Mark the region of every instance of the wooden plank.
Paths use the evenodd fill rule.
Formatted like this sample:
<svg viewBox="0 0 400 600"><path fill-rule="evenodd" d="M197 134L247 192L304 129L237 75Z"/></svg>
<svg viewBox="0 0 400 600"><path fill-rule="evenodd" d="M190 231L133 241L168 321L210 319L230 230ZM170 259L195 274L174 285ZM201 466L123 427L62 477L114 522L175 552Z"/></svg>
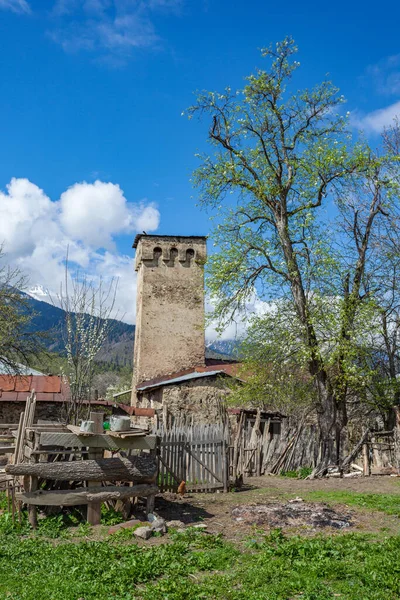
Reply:
<svg viewBox="0 0 400 600"><path fill-rule="evenodd" d="M87 450L78 449L68 450L57 448L49 448L37 450L34 450L25 445L24 450L24 456L28 459L34 456L40 457L41 456L57 455L60 456L73 456L77 457L79 456L83 456L87 457L89 453Z"/></svg>
<svg viewBox="0 0 400 600"><path fill-rule="evenodd" d="M13 454L15 451L15 446L0 446L0 454Z"/></svg>
<svg viewBox="0 0 400 600"><path fill-rule="evenodd" d="M24 417L25 413L21 411L20 416L18 429L16 435L15 451L14 455L13 460L14 463L18 462L19 450L21 443L22 430L22 426L24 421Z"/></svg>
<svg viewBox="0 0 400 600"><path fill-rule="evenodd" d="M146 432L142 430L136 429L138 430L132 430L124 432L119 432L107 431L107 435L117 438L124 439L132 437L141 437L146 436Z"/></svg>
<svg viewBox="0 0 400 600"><path fill-rule="evenodd" d="M228 446L226 440L224 440L222 444L222 465L223 487L225 493L229 492L228 491L229 483L229 477Z"/></svg>
<svg viewBox="0 0 400 600"><path fill-rule="evenodd" d="M193 454L189 445L190 444L186 444L186 449L189 454L199 463L214 477L218 480L218 478L215 473L214 474L203 461L197 456Z"/></svg>
<svg viewBox="0 0 400 600"><path fill-rule="evenodd" d="M168 478L168 473L169 475L170 473L177 483L179 485L181 481L179 478L176 474L172 472L167 463L163 457L159 456L159 460L164 466L166 470L165 477ZM170 488L170 484L168 484L167 487Z"/></svg>
<svg viewBox="0 0 400 600"><path fill-rule="evenodd" d="M145 436L129 437L125 439L120 439L104 434L75 435L74 433L42 432L40 435L40 447L52 446L56 446L69 448L73 447L80 448L84 447L110 449L136 449L140 450L149 449L155 449L157 441L156 435Z"/></svg>
<svg viewBox="0 0 400 600"><path fill-rule="evenodd" d="M85 432L81 431L80 427L70 424L68 426L67 424L67 429L71 432L76 435L78 435L83 438L96 436L94 432Z"/></svg>
<svg viewBox="0 0 400 600"><path fill-rule="evenodd" d="M102 501L115 500L133 497L145 497L156 494L160 491L156 485L142 484L131 486L98 486L91 488L79 488L71 490L58 490L48 491L40 489L34 492L16 493L17 500L29 505L42 506L76 506L88 504L94 501Z"/></svg>
<svg viewBox="0 0 400 600"><path fill-rule="evenodd" d="M200 492L204 491L204 485L202 484L187 484L186 489L186 491L195 492ZM210 491L213 491L219 489L223 489L223 487L222 483L217 483L215 484L207 484L208 487Z"/></svg>
<svg viewBox="0 0 400 600"><path fill-rule="evenodd" d="M99 525L101 521L101 502L97 497L96 501L91 501L88 503L87 514L87 520L90 525ZM89 418L94 424L94 434L100 434L103 432L103 421L104 415L101 413L91 411ZM89 453L89 460L91 459L96 461L103 458L103 450L91 450ZM92 497L97 494L93 494L92 491L95 486L95 481L89 481L87 483L88 492L91 492Z"/></svg>

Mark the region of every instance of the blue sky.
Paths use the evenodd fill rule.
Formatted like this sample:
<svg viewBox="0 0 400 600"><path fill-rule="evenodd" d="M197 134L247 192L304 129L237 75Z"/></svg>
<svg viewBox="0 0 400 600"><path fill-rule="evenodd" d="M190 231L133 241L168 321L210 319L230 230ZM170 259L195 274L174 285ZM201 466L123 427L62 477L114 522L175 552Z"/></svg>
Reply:
<svg viewBox="0 0 400 600"><path fill-rule="evenodd" d="M242 86L243 77L262 64L258 49L291 34L299 45L299 81L302 88L321 81L327 73L347 99L353 122L364 128L374 144L381 127L400 111L400 44L398 31L400 5L394 1L371 5L357 1L329 3L289 1L283 4L261 1L201 0L0 0L1 59L0 64L0 116L2 140L0 151L0 235L10 259L26 270L33 286L55 287L62 276L62 260L67 244L78 265L97 276L115 274L123 279L118 300L127 319L133 321L135 289L131 244L137 229L172 234L207 234L210 228L208 216L196 206L196 193L190 185L190 174L196 165L195 152L204 149L208 125L188 120L180 114L193 100L194 90Z"/></svg>

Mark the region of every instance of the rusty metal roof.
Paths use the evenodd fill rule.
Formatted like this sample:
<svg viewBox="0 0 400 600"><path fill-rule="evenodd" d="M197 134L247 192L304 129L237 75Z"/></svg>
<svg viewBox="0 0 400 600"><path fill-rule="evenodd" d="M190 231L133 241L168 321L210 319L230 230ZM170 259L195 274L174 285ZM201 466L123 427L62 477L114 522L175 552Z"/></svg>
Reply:
<svg viewBox="0 0 400 600"><path fill-rule="evenodd" d="M41 375L0 375L0 401L26 401L27 395L35 389L37 401L62 402L69 398L70 392L68 384L61 376L49 375L51 376Z"/></svg>
<svg viewBox="0 0 400 600"><path fill-rule="evenodd" d="M0 375L0 390L5 391L23 392L28 393L34 390L39 393L61 393L62 379L60 376L32 375Z"/></svg>

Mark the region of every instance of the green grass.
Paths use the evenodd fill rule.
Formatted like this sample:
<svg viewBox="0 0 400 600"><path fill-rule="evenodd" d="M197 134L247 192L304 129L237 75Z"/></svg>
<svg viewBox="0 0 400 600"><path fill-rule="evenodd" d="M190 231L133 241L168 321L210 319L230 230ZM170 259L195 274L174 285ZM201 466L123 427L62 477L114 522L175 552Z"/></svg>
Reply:
<svg viewBox="0 0 400 600"><path fill-rule="evenodd" d="M148 544L137 545L131 530L122 530L99 541L81 539L92 532L85 523L67 529L68 519L61 516L49 517L40 521L38 532L33 533L23 512L21 524L13 524L10 514L4 513L0 518L0 600L284 600L397 600L400 596L400 536L371 535L350 533L312 537L286 536L277 530L266 536L260 529L255 529L251 539L235 545L224 540L222 536L206 534L193 528L187 528L183 534L173 531L156 546ZM333 502L400 515L400 495L336 492L310 492L305 495L310 500ZM108 521L120 518L112 512L102 516Z"/></svg>
<svg viewBox="0 0 400 600"><path fill-rule="evenodd" d="M255 534L255 538L239 547L225 541L221 536L205 534L189 527L184 533L173 532L160 546L138 545L132 541L132 536L109 536L101 541L82 541L78 543L63 539L51 541L39 536L22 536L11 530L0 535L0 600L17 600L135 600L333 600L338 597L344 600L394 600L400 597L400 536L385 537L379 540L364 534L351 534L305 538L299 536L286 537L279 530L267 535Z"/></svg>
<svg viewBox="0 0 400 600"><path fill-rule="evenodd" d="M383 512L390 515L400 516L400 495L393 494L365 493L360 493L345 491L312 491L305 494L303 498L312 501L333 502L361 508Z"/></svg>
<svg viewBox="0 0 400 600"><path fill-rule="evenodd" d="M167 577L177 581L195 572L211 571L229 568L238 553L231 545L223 543L219 537L190 532L181 538L177 535L172 543L154 547L140 547L135 544L123 544L109 538L102 541L73 543L62 541L56 544L39 538L20 539L16 536L9 536L0 540L0 567L2 575L0 579L0 598L12 600L76 600L81 597L87 600L126 600L138 597L137 585L153 581L161 577Z"/></svg>
<svg viewBox="0 0 400 600"><path fill-rule="evenodd" d="M39 538L21 539L9 537L0 545L0 564L2 575L0 582L0 598L11 600L109 600L204 600L208 599L241 600L333 600L338 597L349 600L394 600L400 597L400 537L390 537L378 543L368 536L351 534L332 537L305 538L284 536L278 532L253 543L251 549L239 550L219 537L190 531L182 536L176 534L172 542L153 547L118 543L114 540L74 543L62 541L56 545Z"/></svg>
<svg viewBox="0 0 400 600"><path fill-rule="evenodd" d="M299 537L286 538L278 532L267 537L260 543L254 543L252 552L242 553L238 559L233 557L231 568L219 573L199 574L195 577L173 578L168 576L153 584L148 584L138 597L147 600L198 600L202 599L247 600L333 600L338 597L348 600L396 600L400 594L400 566L397 561L400 548L400 537L389 538L380 543L374 542L367 536L354 534L331 537L322 537L306 539Z"/></svg>

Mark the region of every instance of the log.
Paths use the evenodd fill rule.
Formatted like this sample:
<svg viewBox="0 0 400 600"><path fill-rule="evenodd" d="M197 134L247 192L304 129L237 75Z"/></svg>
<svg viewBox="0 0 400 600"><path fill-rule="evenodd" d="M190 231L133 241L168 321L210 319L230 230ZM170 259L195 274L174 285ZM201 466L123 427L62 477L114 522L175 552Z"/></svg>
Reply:
<svg viewBox="0 0 400 600"><path fill-rule="evenodd" d="M8 465L5 467L5 471L13 475L33 475L43 479L66 481L127 481L133 481L139 483L151 483L156 480L157 468L157 464L155 459L149 455L143 455L126 458L116 458L80 461Z"/></svg>
<svg viewBox="0 0 400 600"><path fill-rule="evenodd" d="M58 490L50 491L40 490L33 492L17 493L16 498L20 501L29 505L44 506L77 506L87 504L94 502L103 502L111 500L121 500L125 498L154 496L160 491L156 485L139 484L131 487L125 486L114 486L86 488L80 488L72 490Z"/></svg>

